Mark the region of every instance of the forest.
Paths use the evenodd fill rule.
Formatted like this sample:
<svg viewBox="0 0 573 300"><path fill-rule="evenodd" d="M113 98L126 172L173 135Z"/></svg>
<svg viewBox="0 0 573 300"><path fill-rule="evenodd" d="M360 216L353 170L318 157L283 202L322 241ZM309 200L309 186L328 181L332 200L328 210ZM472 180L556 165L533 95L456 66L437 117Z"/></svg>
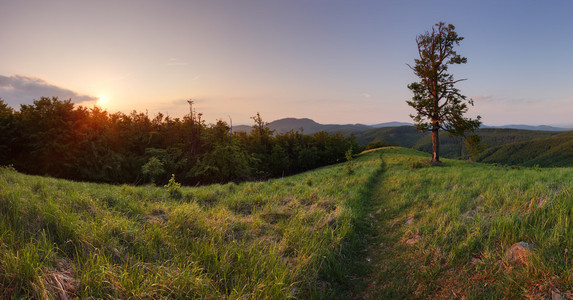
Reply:
<svg viewBox="0 0 573 300"><path fill-rule="evenodd" d="M181 118L173 118L160 113L152 117L146 113L133 111L129 114L119 112L111 113L98 107L88 108L74 104L71 100L61 100L56 97L43 97L32 104L22 104L18 111L10 107L0 98L0 165L11 165L17 170L24 173L75 180L121 184L165 183L173 176L181 183L189 185L257 180L283 176L346 160L347 152L358 153L364 149L351 136L347 137L340 134L330 134L323 131L309 136L294 130L284 133L276 133L268 128L259 113L252 117L254 124L250 133L233 132L230 125L221 119L211 125L202 120L202 114L193 111Z"/></svg>

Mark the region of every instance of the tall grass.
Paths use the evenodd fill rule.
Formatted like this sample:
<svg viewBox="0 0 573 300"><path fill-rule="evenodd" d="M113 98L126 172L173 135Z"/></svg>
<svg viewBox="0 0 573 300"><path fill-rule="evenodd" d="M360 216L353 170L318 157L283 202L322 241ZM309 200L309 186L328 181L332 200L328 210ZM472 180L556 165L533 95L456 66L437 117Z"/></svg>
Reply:
<svg viewBox="0 0 573 300"><path fill-rule="evenodd" d="M80 183L20 174L9 168L0 168L0 298L8 297L151 298L264 298L279 299L301 297L327 297L333 288L327 279L341 278L340 257L351 245L368 201L367 195L380 169L380 157L373 152L354 158L352 175L345 172L343 164L321 168L294 176L260 182L180 188L176 198L165 188L152 186L140 187Z"/></svg>
<svg viewBox="0 0 573 300"><path fill-rule="evenodd" d="M388 298L540 298L551 297L551 290L556 288L562 292L573 290L573 270L571 266L573 243L573 168L542 169L536 168L511 168L449 160L441 167L429 167L423 164L430 157L415 151L401 148L387 148L385 154L387 169L377 188L378 213L374 218L380 234L370 242L377 246L371 253L377 272L369 278L372 288L369 292L377 297ZM535 248L527 261L520 263L511 262L505 254L510 245L521 241L534 244Z"/></svg>

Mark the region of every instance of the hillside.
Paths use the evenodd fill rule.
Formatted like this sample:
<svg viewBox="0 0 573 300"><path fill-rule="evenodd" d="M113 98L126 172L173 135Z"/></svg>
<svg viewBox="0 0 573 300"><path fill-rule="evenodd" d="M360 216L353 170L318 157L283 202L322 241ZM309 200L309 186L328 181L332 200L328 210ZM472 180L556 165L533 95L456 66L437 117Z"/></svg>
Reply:
<svg viewBox="0 0 573 300"><path fill-rule="evenodd" d="M392 145L415 149L426 152L431 153L432 149L431 133L421 133L413 126L401 126L399 127L392 127L372 129L356 133L355 136L357 142L364 145L373 142L378 141ZM560 132L554 131L538 131L514 129L488 128L483 128L476 131L482 140L482 146L486 149L497 146L518 142L547 138L561 134ZM469 155L461 138L452 138L445 132L440 132L440 155L447 158L467 158Z"/></svg>
<svg viewBox="0 0 573 300"><path fill-rule="evenodd" d="M506 125L513 128L502 128L485 126L476 131L482 140L483 154L476 159L485 162L496 162L506 164L518 164L548 166L573 166L573 159L568 159L568 139L563 137L548 141L554 151L545 153L546 142L541 140L562 135L565 129L555 127L545 126ZM302 131L306 134L313 134L320 131L326 131L332 133L341 133L345 135L352 133L359 144L364 145L375 142L381 142L381 145L392 145L410 148L430 153L432 149L431 136L429 132L419 133L413 125L394 126L407 123L393 122L383 123L369 126L361 124L335 125L320 124L310 119L285 118L268 123L268 127L278 133L283 133L292 130ZM440 153L442 157L460 159L467 159L470 155L462 139L450 137L446 132L440 132ZM518 153L513 153L524 147L519 145L509 146L502 149L504 145L523 142L530 142L536 140L540 141L530 144ZM233 131L251 131L249 126L236 126ZM562 149L564 153L558 153L556 149ZM564 144L558 146L559 142Z"/></svg>
<svg viewBox="0 0 573 300"><path fill-rule="evenodd" d="M545 167L552 167L573 166L573 132L567 132L545 138L541 138L533 140L513 143L489 148L480 155L478 159L482 162L529 166L539 165Z"/></svg>
<svg viewBox="0 0 573 300"><path fill-rule="evenodd" d="M355 243L356 224L364 218L364 208L369 202L368 192L381 167L379 154L370 153L354 158L351 173L344 164L325 167L294 176L266 181L196 187L139 187L84 183L21 174L9 168L0 168L0 298L78 298L131 299L135 298L164 299L194 299L198 298L221 299L274 299L323 297L336 291L324 284L326 280L343 282L340 255L349 251L348 245Z"/></svg>
<svg viewBox="0 0 573 300"><path fill-rule="evenodd" d="M403 299L407 298L438 299L567 299L572 296L573 284L570 249L573 245L573 222L570 216L573 206L571 199L573 168L510 168L445 159L443 167L430 167L424 163L431 156L410 149L388 148L383 151L387 165L374 194L374 206L369 219L376 230L369 238L369 250L363 258L371 267L371 274L362 277L361 285L357 287L356 298L371 299Z"/></svg>
<svg viewBox="0 0 573 300"><path fill-rule="evenodd" d="M0 168L0 298L170 298L342 298L385 299L426 298L498 299L566 297L573 295L573 278L570 265L573 246L573 222L570 217L573 168L514 168L444 159L442 167L429 167L429 154L405 148L389 147L363 154L353 160L350 172L346 163L322 168L294 176L260 182L179 188L179 194L162 187L140 187L82 183L20 174L9 168Z"/></svg>
<svg viewBox="0 0 573 300"><path fill-rule="evenodd" d="M573 151L569 149L570 143L566 129L549 126L506 125L497 127L485 126L476 131L482 141L482 152L475 160L486 162L493 162L505 164L520 164L528 166L538 165L543 167L560 166L573 166ZM268 127L278 133L283 133L292 130L302 131L306 134L313 134L320 131L348 135L353 134L357 142L362 145L379 142L379 145L392 145L410 148L430 153L432 150L431 133L419 133L413 125L394 126L408 123L392 122L370 125L357 124L339 125L328 125L320 124L310 119L285 118L268 123ZM440 132L440 155L445 158L468 159L470 154L461 138L452 138L445 132ZM233 131L251 131L249 126L235 126ZM548 151L549 146L552 150Z"/></svg>

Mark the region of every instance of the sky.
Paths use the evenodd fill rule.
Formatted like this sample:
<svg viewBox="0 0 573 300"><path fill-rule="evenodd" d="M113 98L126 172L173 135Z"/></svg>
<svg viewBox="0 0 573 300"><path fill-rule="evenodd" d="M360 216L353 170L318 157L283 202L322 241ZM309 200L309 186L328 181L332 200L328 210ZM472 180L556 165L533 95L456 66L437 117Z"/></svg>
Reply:
<svg viewBox="0 0 573 300"><path fill-rule="evenodd" d="M194 100L194 108L209 124L221 119L238 124L252 124L251 117L259 112L265 122L287 117L310 118L322 124L377 123L395 121L410 122L414 110L405 103L413 96L407 85L417 80L409 66L417 56L416 36L430 30L434 24L441 21L455 25L457 33L464 38L456 52L468 58L467 64L449 68L457 79L466 78L456 86L476 104L467 112L470 117L481 116L485 125L515 124L573 126L573 1L458 1L403 0L392 1L294 0L238 0L88 1L0 0L0 98L16 109L43 96L70 99L79 105L90 107L97 105L113 112L147 111L151 115L161 112L172 117L181 117L189 112L188 99Z"/></svg>

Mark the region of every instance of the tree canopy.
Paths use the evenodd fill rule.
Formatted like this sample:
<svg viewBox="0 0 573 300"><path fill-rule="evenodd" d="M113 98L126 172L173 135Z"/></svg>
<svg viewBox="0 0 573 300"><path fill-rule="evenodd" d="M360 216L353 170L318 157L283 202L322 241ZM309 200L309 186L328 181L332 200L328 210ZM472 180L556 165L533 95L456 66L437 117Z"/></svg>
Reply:
<svg viewBox="0 0 573 300"><path fill-rule="evenodd" d="M417 128L422 131L432 131L432 163L439 163L439 130L444 130L455 136L463 136L470 147L475 148L479 141L479 137L472 133L481 126L480 115L475 119L464 117L468 109L468 104L473 106L473 100L461 94L455 84L466 79L455 79L448 71L449 65L465 64L468 59L458 54L454 49L464 39L456 33L454 25L441 22L434 26L432 30L416 37L419 58L415 59L415 66L409 66L420 79L420 81L411 83L407 86L414 94L411 100L405 101L416 110L416 114L411 116Z"/></svg>
<svg viewBox="0 0 573 300"><path fill-rule="evenodd" d="M361 149L353 139L337 134L318 133L312 136L293 131L277 135L269 129L258 112L253 119L255 123L251 132L232 132L229 125L221 119L214 124L206 124L199 113L192 112L182 118L171 118L160 113L152 118L145 113L110 113L97 107L91 108L76 105L69 100L43 97L32 104L22 105L19 110L10 109L0 98L0 166L12 164L17 170L31 174L45 175L76 180L100 182L139 184L149 182L165 185L174 174L178 181L189 185L263 179L291 174L328 164L344 161L346 151L351 148L357 151Z"/></svg>

